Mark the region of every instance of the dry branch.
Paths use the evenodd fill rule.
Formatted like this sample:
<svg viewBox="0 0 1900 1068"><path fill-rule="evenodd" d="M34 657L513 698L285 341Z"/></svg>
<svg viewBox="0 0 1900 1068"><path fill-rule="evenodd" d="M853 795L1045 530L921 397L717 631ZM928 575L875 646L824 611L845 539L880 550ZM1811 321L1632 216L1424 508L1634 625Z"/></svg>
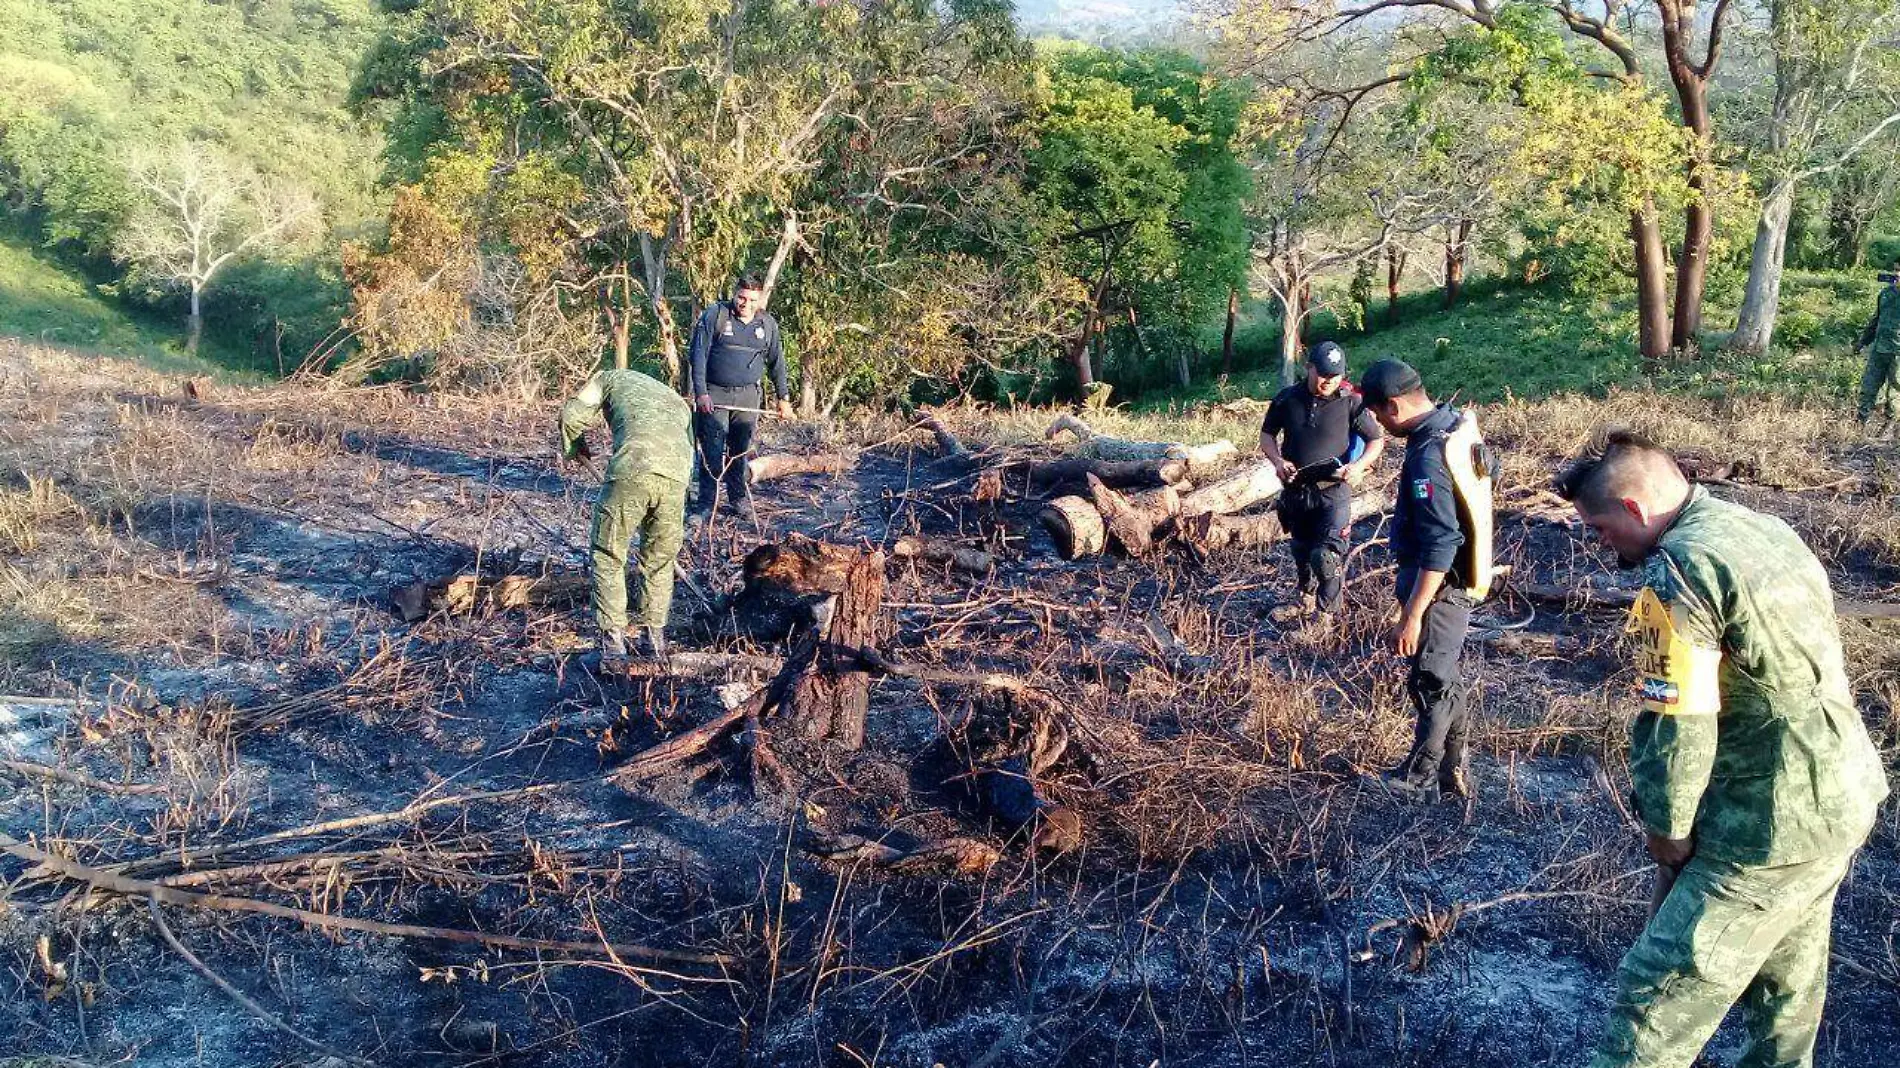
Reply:
<svg viewBox="0 0 1900 1068"><path fill-rule="evenodd" d="M114 874L48 853L0 832L0 850L73 881L81 882L96 890L125 895L145 897L157 903L229 912L247 912L298 921L308 926L332 930L348 930L391 937L428 939L545 952L601 953L610 950L620 956L659 963L716 966L732 963L729 956L657 949L640 945L534 939L518 936L459 929L388 923L341 915L325 914L248 898L183 891L152 882Z"/></svg>
<svg viewBox="0 0 1900 1068"><path fill-rule="evenodd" d="M1183 474L1188 477L1197 477L1232 463L1238 452L1233 443L1225 440L1203 445L1189 445L1178 442L1157 442L1128 440L1101 435L1080 418L1068 413L1061 413L1045 432L1045 439L1053 441L1064 432L1072 433L1080 443L1082 456L1107 461L1134 461L1179 460L1185 465Z"/></svg>
<svg viewBox="0 0 1900 1068"><path fill-rule="evenodd" d="M61 782L113 795L156 795L168 792L164 786L152 784L113 783L95 778L85 773L28 762L8 760L0 760L0 768L22 776Z"/></svg>
<svg viewBox="0 0 1900 1068"><path fill-rule="evenodd" d="M225 980L181 943L165 921L156 899L148 898L147 903L155 928L169 947L210 982L257 1019L279 1032L288 1036L307 1048L333 1059L353 1065L373 1067L374 1062L347 1055L291 1027L250 997Z"/></svg>
<svg viewBox="0 0 1900 1068"><path fill-rule="evenodd" d="M1574 610L1621 609L1634 605L1638 590L1592 588L1534 583L1512 583L1507 588L1508 592L1537 603L1554 605ZM1900 619L1900 604L1852 600L1836 600L1834 607L1837 617L1861 619Z"/></svg>
<svg viewBox="0 0 1900 1068"><path fill-rule="evenodd" d="M822 861L834 864L866 864L897 875L922 876L954 875L973 876L986 872L1001 859L1000 851L987 843L961 837L927 841L904 850L855 835L814 835L804 850Z"/></svg>

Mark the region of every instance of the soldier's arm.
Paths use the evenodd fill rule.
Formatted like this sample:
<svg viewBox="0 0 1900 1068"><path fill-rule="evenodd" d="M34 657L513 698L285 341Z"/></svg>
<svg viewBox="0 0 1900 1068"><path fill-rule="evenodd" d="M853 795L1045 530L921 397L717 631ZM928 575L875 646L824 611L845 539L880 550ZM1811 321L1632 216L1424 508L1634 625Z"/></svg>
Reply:
<svg viewBox="0 0 1900 1068"><path fill-rule="evenodd" d="M707 394L706 377L706 367L712 343L713 325L717 317L717 303L707 309L696 322L689 347L689 380L694 399Z"/></svg>
<svg viewBox="0 0 1900 1068"><path fill-rule="evenodd" d="M604 387L601 374L597 373L572 397L562 407L559 418L560 454L565 461L577 458L577 447L587 431L598 423L604 401Z"/></svg>
<svg viewBox="0 0 1900 1068"><path fill-rule="evenodd" d="M1642 706L1631 728L1630 768L1638 813L1649 835L1679 842L1691 838L1702 795L1707 789L1717 749L1719 732L1719 670L1722 626L1718 616L1721 598L1712 595L1715 576L1692 562L1686 569L1665 555L1652 566L1651 590L1657 595L1647 609L1641 600L1636 613L1638 667Z"/></svg>
<svg viewBox="0 0 1900 1068"><path fill-rule="evenodd" d="M790 401L787 371L782 342L782 332L775 318L772 322L772 334L766 357L768 370L773 380L776 397L781 401Z"/></svg>
<svg viewBox="0 0 1900 1068"><path fill-rule="evenodd" d="M1878 309L1868 321L1855 344L1855 349L1862 349L1871 344L1876 335L1880 314Z"/></svg>

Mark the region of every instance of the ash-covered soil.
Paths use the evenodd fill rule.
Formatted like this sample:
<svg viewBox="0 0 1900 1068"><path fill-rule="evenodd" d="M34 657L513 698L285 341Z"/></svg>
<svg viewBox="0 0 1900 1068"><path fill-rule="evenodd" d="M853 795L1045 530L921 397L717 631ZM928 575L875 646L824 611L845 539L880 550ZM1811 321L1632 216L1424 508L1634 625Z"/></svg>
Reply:
<svg viewBox="0 0 1900 1068"><path fill-rule="evenodd" d="M1332 641L1304 641L1271 619L1291 580L1282 552L1061 561L1026 499L989 509L971 500L969 479L901 425L844 429L826 447L869 443L848 473L763 483L758 527L719 522L692 538L675 610L676 645L778 655L711 636L746 551L794 532L867 547L919 532L990 550L998 565L983 576L898 560L887 568L886 652L909 663L1020 678L1060 705L1088 770L1046 784L1084 823L1081 849L1038 856L940 782L941 735L983 701L972 687L889 678L874 684L866 748L846 754L764 724L792 786L754 780L737 736L648 779L614 775L632 757L717 715L719 678L624 680L594 671L584 606L568 602L400 618L390 592L418 580L581 570L591 481L551 459L553 409L386 391L183 389L126 365L15 346L0 349L0 760L0 831L58 860L0 859L0 953L11 994L0 1001L0 1057L66 1057L83 1064L992 1065L1575 1065L1585 1060L1649 895L1649 870L1621 804L1627 692L1615 611L1558 611L1507 596L1484 609L1467 661L1477 709L1475 802L1398 804L1365 776L1398 760L1411 736L1400 668L1380 644L1391 579L1377 516L1359 525L1348 616ZM1840 903L1823 1065L1900 1062L1900 831L1891 802ZM1822 551L1843 596L1900 603L1892 558L1853 524L1893 520L1894 451L1831 438L1813 489L1716 488L1789 517ZM1520 580L1608 589L1622 585L1526 476L1503 488L1502 549ZM987 875L900 875L808 854L814 834L853 834L899 846L966 837L1002 851ZM1890 755L1897 748L1895 623L1847 621L1850 664L1870 724ZM1494 435L1520 476L1544 466L1550 445L1501 412ZM1196 670L1163 653L1151 618L1189 647ZM951 420L973 449L986 446L986 415ZM812 433L777 430L768 446L812 450ZM1731 1023L1710 1050L1731 1061L1741 1033ZM990 444L997 459L1039 446Z"/></svg>

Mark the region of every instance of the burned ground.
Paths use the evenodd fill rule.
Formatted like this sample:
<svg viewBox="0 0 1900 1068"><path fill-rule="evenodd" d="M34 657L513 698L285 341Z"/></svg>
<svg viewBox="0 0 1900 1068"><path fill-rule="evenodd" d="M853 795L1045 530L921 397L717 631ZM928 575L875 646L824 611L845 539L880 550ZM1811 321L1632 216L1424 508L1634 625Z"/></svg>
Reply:
<svg viewBox="0 0 1900 1068"><path fill-rule="evenodd" d="M1622 808L1623 675L1614 612L1560 611L1506 596L1479 614L1492 629L1469 657L1478 699L1477 800L1468 805L1400 806L1362 776L1400 757L1411 731L1394 663L1378 642L1390 586L1377 517L1362 522L1341 640L1323 649L1296 642L1268 618L1288 586L1283 553L1060 560L1026 500L984 511L960 473L898 423L837 432L862 449L849 473L765 484L762 529L716 524L691 540L675 612L682 644L701 645L748 549L795 530L841 544L885 545L908 533L960 538L998 557L988 575L896 560L885 596L888 651L912 664L1013 676L1058 703L1091 767L1049 786L1084 822L1080 849L1038 857L942 784L943 733L983 698L968 687L893 678L876 684L865 750L851 754L775 735L793 789L753 782L730 743L638 782L618 774L632 755L712 717L717 679L610 680L588 669L585 610L574 603L437 612L403 623L390 590L455 574L572 573L583 565L589 481L550 460L550 412L384 390L220 389L194 402L170 379L37 348L0 358L0 648L5 648L0 831L60 860L1 862L0 949L10 994L0 1006L0 1056L159 1064L591 1064L1565 1065L1581 1062L1606 1007L1617 956L1639 929L1649 873ZM1502 545L1519 579L1589 590L1623 586L1537 489L1552 460L1603 418L1653 424L1673 404L1672 443L1749 457L1760 473L1720 491L1789 517L1824 557L1843 597L1896 602L1895 451L1861 443L1821 411L1751 413L1632 395L1495 407L1485 420L1508 463ZM1900 1058L1900 833L1891 803L1842 900L1823 1064L1879 1064ZM962 836L1002 851L986 875L921 877L817 860L804 847L815 832L908 845ZM1889 754L1900 744L1894 623L1847 620L1850 665L1868 722ZM332 927L179 901L181 891L294 907L312 915L526 939L509 947ZM957 412L950 419L971 446L1022 455L1033 415ZM1255 416L1218 411L1129 427L1130 436L1251 437ZM1154 616L1200 659L1184 672L1147 632ZM242 1009L209 975L231 985L302 1040Z"/></svg>

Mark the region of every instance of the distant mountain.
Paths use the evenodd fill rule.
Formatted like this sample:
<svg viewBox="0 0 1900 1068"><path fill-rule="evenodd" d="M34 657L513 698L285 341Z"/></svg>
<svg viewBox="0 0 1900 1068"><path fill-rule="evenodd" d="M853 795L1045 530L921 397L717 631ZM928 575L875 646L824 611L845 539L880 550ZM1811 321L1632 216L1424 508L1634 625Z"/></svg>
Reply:
<svg viewBox="0 0 1900 1068"><path fill-rule="evenodd" d="M1187 23L1187 16L1179 0L1016 0L1016 14L1019 25L1030 35L1050 34L1094 40L1144 38L1175 29Z"/></svg>

